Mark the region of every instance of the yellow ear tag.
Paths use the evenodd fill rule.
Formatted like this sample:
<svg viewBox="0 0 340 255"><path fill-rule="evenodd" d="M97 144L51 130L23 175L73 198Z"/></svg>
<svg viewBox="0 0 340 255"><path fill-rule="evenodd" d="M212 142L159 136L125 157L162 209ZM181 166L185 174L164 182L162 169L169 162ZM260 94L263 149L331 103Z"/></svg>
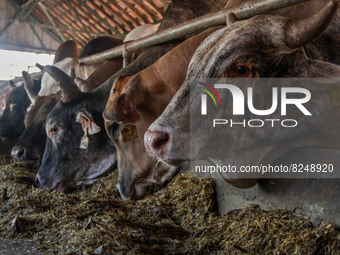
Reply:
<svg viewBox="0 0 340 255"><path fill-rule="evenodd" d="M138 138L138 135L136 125L135 125L129 124L131 125L125 125L121 128L120 135L121 133L121 137L124 143L134 140Z"/></svg>
<svg viewBox="0 0 340 255"><path fill-rule="evenodd" d="M88 133L88 126L87 128L86 126L84 135L81 139L80 145L79 148L82 149L87 149L88 147L89 142Z"/></svg>

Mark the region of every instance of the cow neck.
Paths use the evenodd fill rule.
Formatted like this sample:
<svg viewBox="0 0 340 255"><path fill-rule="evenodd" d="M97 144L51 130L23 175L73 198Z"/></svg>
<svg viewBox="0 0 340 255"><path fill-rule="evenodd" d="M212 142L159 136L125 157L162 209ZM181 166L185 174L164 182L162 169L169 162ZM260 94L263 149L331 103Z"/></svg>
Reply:
<svg viewBox="0 0 340 255"><path fill-rule="evenodd" d="M142 84L148 84L148 86L144 88L151 93L159 86L162 86L171 92L172 97L177 91L184 81L190 61L195 51L202 41L212 33L224 26L217 26L209 29L185 41L179 45L162 57L154 64L149 67L140 73L140 76L146 81Z"/></svg>

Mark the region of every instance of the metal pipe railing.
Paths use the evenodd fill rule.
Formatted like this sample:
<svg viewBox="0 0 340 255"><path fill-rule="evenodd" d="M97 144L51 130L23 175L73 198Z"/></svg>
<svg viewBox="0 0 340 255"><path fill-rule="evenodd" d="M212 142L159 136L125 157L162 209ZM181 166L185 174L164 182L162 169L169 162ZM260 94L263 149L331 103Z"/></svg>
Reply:
<svg viewBox="0 0 340 255"><path fill-rule="evenodd" d="M236 8L227 8L217 12L204 15L181 24L164 30L143 38L123 44L123 45L86 57L79 59L80 63L87 64L102 62L109 59L121 56L125 50L129 52L133 52L139 49L156 45L178 38L187 34L211 27L221 25L226 25L226 15L231 12L240 20L249 18L261 14L293 5L308 1L309 0L262 0L264 1L253 3L245 3Z"/></svg>

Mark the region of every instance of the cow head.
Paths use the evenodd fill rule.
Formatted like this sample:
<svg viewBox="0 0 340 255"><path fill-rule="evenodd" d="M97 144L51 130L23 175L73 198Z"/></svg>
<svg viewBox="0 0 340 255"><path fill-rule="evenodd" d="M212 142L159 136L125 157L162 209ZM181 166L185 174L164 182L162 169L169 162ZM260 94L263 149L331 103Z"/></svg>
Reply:
<svg viewBox="0 0 340 255"><path fill-rule="evenodd" d="M6 107L0 119L0 137L11 139L18 139L24 129L24 120L27 109L30 104L29 98L24 88L24 85L13 88L6 97ZM33 80L32 89L36 94L40 89L41 79L37 80Z"/></svg>
<svg viewBox="0 0 340 255"><path fill-rule="evenodd" d="M23 76L25 81L24 86L27 94L31 102L31 109L27 113L25 117L25 128L24 132L20 136L19 140L12 149L11 155L15 161L25 161L28 166L33 168L37 168L40 164L41 159L43 154L46 140L45 129L45 121L49 112L51 111L57 102L60 98L60 96L56 94L41 97L37 95L32 88L33 84L32 78L25 72L23 72Z"/></svg>
<svg viewBox="0 0 340 255"><path fill-rule="evenodd" d="M257 77L330 77L339 76L339 67L332 64L308 58L304 52L303 47L319 37L326 29L331 22L337 8L337 2L333 1L317 14L309 18L298 21L293 21L286 17L266 15L257 16L246 21L238 21L232 13L227 20L231 23L227 27L217 31L206 39L197 50L191 61L186 79L184 83L163 113L149 128L145 135L145 145L150 155L171 162L184 161L189 159L189 101L190 85L195 78L232 77L236 78ZM202 137L202 144L204 140L204 133L201 129L194 133Z"/></svg>
<svg viewBox="0 0 340 255"><path fill-rule="evenodd" d="M116 157L115 148L105 132L101 114L101 111L96 110L97 98L92 98L90 94L82 93L74 83L73 79L55 67L51 66L47 66L43 69L58 81L62 94L62 100L57 103L46 119L46 124L45 129L47 137L42 163L36 177L37 183L43 188L49 190L67 191L81 184L91 184L100 176L112 168L116 161Z"/></svg>
<svg viewBox="0 0 340 255"><path fill-rule="evenodd" d="M148 76L148 79L144 79L142 75L138 74L133 76L126 75L122 75L117 78L111 90L110 96L103 115L107 132L117 148L118 176L117 190L123 199L133 198L134 199L141 199L146 195L155 191L162 186L177 172L177 168L160 162L149 156L145 149L143 141L143 136L149 125L162 111L170 100L172 95L170 92L169 96L157 97L157 91L149 91L151 84L158 82L158 88L162 91L162 84L159 84L156 76ZM111 129L112 126L116 128Z"/></svg>
<svg viewBox="0 0 340 255"><path fill-rule="evenodd" d="M103 114L106 124L107 131L111 138L114 142L117 149L118 173L119 173L118 188L122 198L131 198L138 199L154 191L155 187L162 186L171 179L178 170L178 168L157 160L149 156L144 146L143 138L144 134L149 126L162 112L170 101L172 97L184 80L190 60L195 50L202 40L219 28L212 28L187 40L173 49L155 63L146 69L133 76L126 75L122 75L118 77L112 87L109 99ZM114 133L110 129L110 124L119 123L119 128Z"/></svg>

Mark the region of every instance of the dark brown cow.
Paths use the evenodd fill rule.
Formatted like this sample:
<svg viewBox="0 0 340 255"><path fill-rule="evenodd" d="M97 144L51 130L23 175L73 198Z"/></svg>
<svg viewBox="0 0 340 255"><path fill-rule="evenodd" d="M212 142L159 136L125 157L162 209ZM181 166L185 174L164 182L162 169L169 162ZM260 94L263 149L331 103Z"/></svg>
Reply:
<svg viewBox="0 0 340 255"><path fill-rule="evenodd" d="M149 156L145 149L143 137L145 132L149 126L163 111L173 96L185 79L186 71L193 53L202 40L219 28L214 28L206 31L185 41L161 58L154 64L137 74L132 76L124 76L118 77L113 87L103 115L107 126L116 122L121 124L119 128L119 132L123 133L126 128L125 124L134 124L136 128L136 137L128 138L126 142L125 135L109 134L117 149L117 159L118 163L119 179L117 187L123 199L133 198L138 200L154 190L155 185L162 186L178 171L178 167L173 167L167 164L160 162Z"/></svg>

